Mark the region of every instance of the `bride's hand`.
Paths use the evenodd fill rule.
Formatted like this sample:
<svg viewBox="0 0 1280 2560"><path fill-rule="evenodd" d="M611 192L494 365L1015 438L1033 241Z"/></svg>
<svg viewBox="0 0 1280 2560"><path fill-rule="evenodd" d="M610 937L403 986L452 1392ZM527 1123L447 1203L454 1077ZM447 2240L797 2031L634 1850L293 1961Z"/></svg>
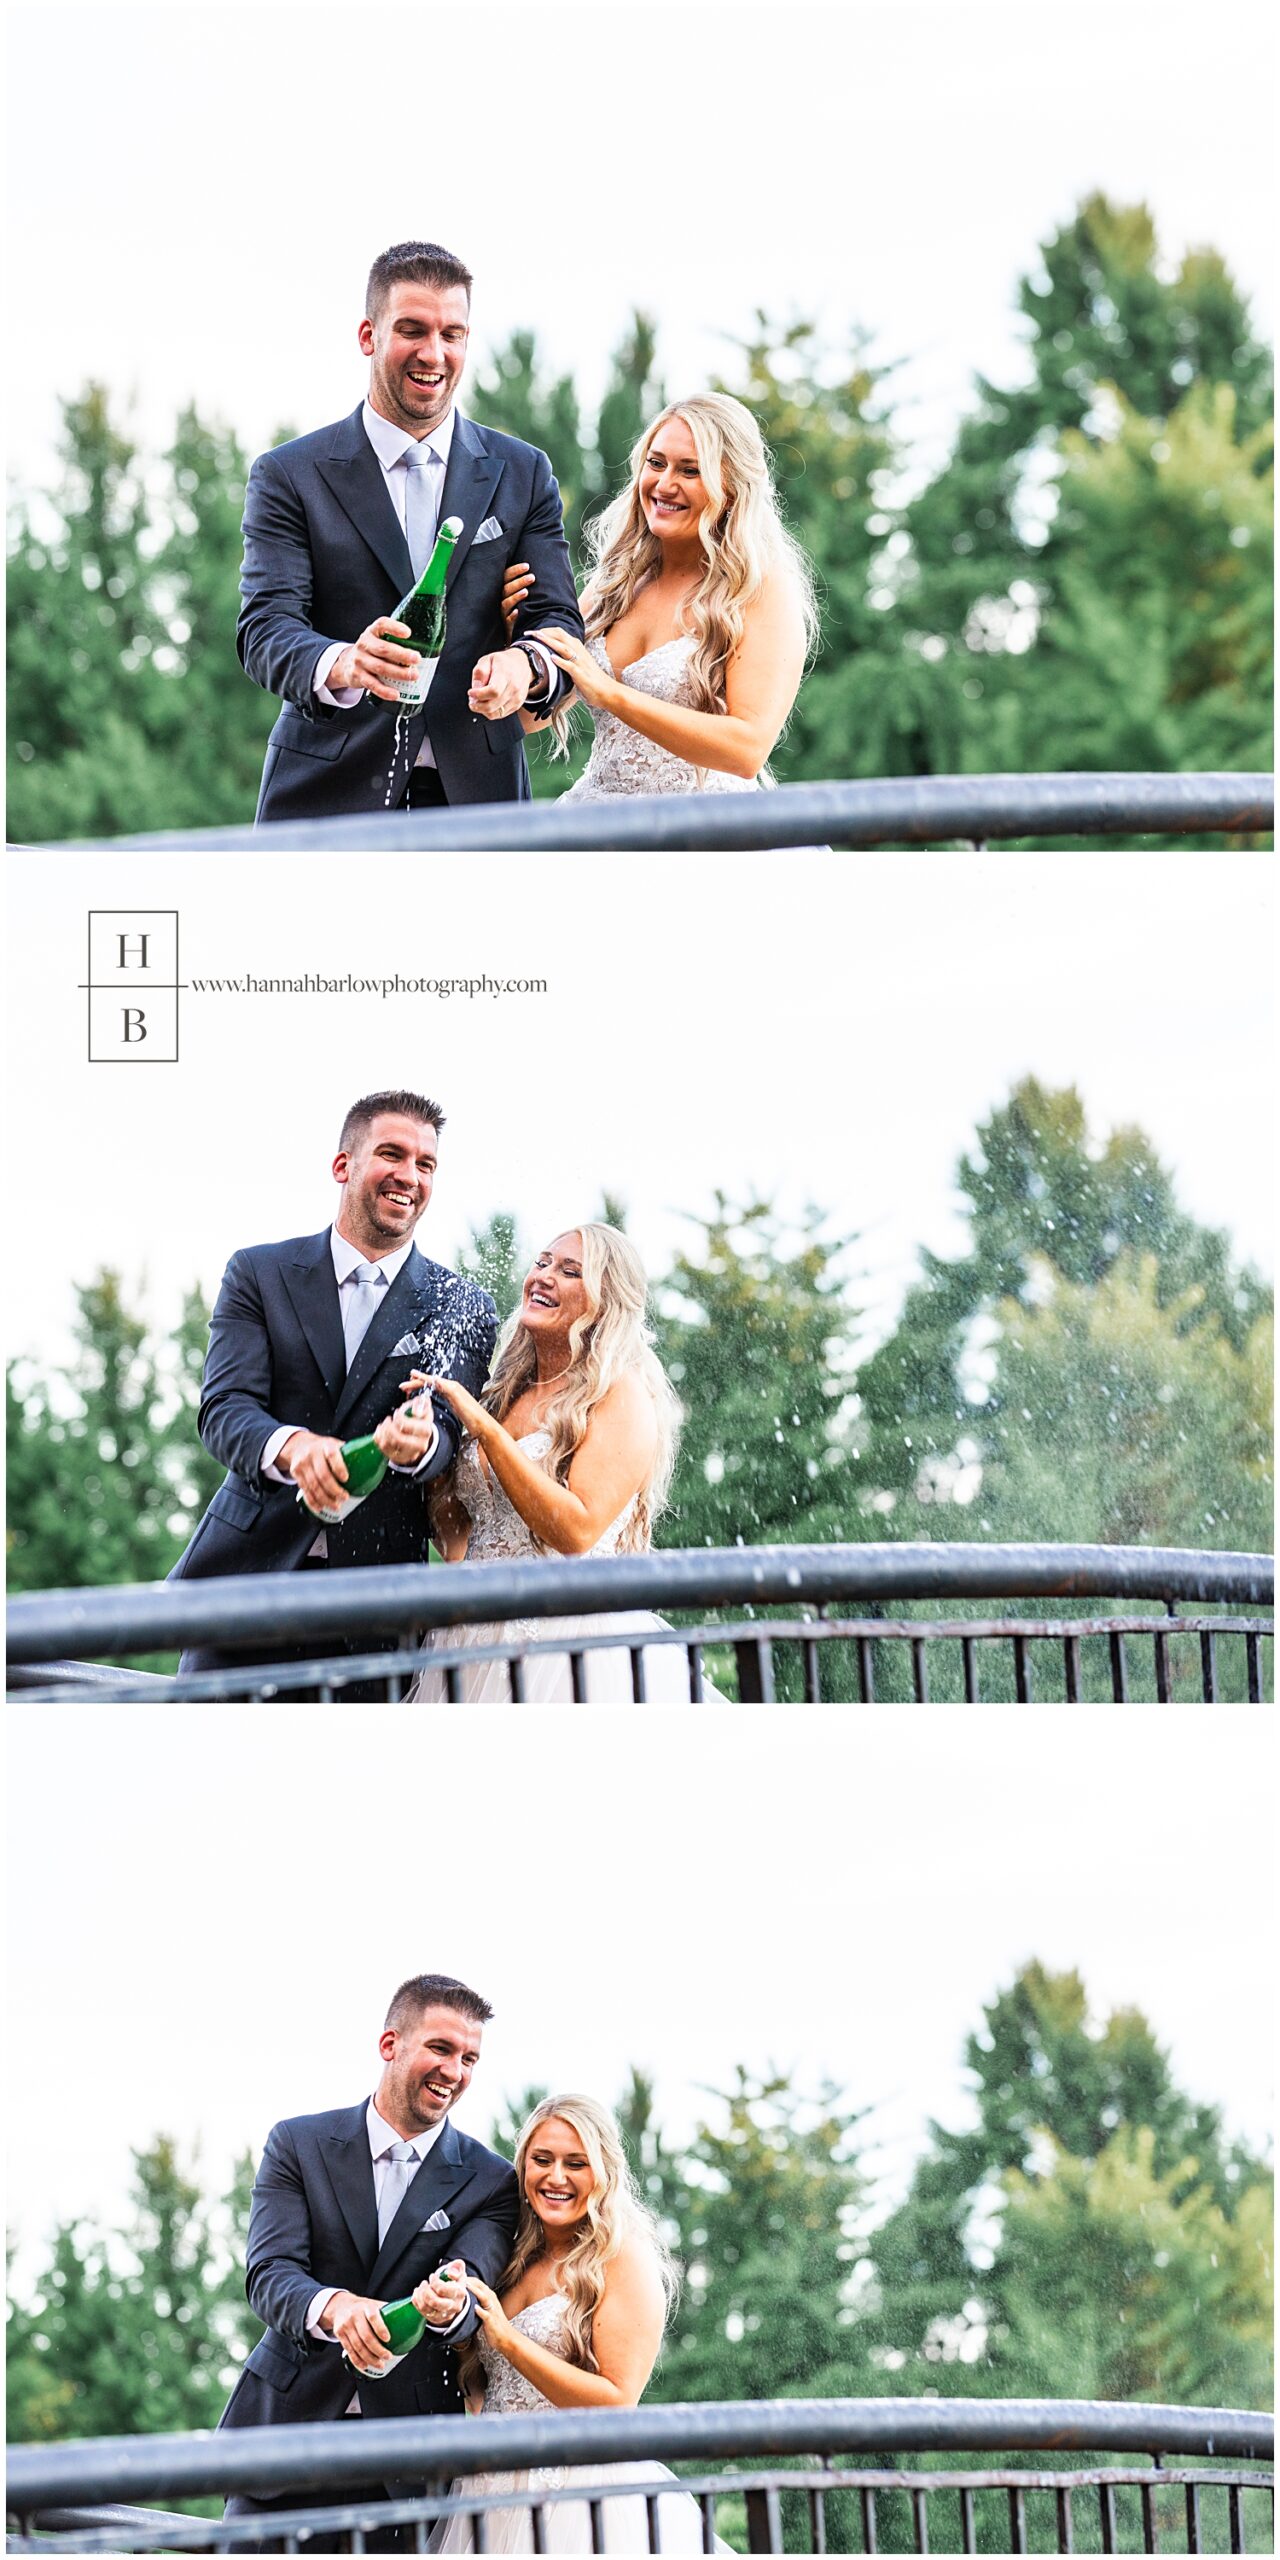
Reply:
<svg viewBox="0 0 1280 2560"><path fill-rule="evenodd" d="M540 641L560 669L569 676L579 697L593 708L611 708L624 689L610 671L601 667L583 643L561 628L552 625L527 635Z"/></svg>
<svg viewBox="0 0 1280 2560"><path fill-rule="evenodd" d="M426 1377L415 1371L408 1380L401 1382L404 1392L435 1395L449 1406L465 1430L481 1441L493 1427L492 1418L484 1407L456 1380L444 1376Z"/></svg>
<svg viewBox="0 0 1280 2560"><path fill-rule="evenodd" d="M508 643L513 639L519 608L535 585L534 576L528 564L519 562L509 565L504 575L500 604L500 610Z"/></svg>
<svg viewBox="0 0 1280 2560"><path fill-rule="evenodd" d="M514 2334L512 2324L503 2310L498 2295L474 2275L469 2275L467 2280L470 2293L475 2303L478 2319L494 2347L501 2353L506 2352L508 2342Z"/></svg>

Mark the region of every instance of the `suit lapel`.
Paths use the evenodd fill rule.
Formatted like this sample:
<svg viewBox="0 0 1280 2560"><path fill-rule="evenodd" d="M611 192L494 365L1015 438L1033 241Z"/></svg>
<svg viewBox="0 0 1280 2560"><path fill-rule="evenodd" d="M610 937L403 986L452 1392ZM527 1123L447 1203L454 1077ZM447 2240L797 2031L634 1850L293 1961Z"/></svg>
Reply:
<svg viewBox="0 0 1280 2560"><path fill-rule="evenodd" d="M397 599L405 595L415 582L409 552L380 463L363 428L361 408L338 427L328 454L315 467L391 580Z"/></svg>
<svg viewBox="0 0 1280 2560"><path fill-rule="evenodd" d="M406 2191L383 2240L368 2280L370 2289L375 2294L414 2235L433 2212L445 2208L451 2195L465 2182L458 2137L446 2119L444 2129ZM454 2254L447 2230L439 2233L441 2261Z"/></svg>
<svg viewBox="0 0 1280 2560"><path fill-rule="evenodd" d="M451 514L462 518L463 527L447 571L446 592L450 589L475 535L489 511L489 502L502 475L503 463L485 444L482 431L457 412L442 496L439 522Z"/></svg>
<svg viewBox="0 0 1280 2560"><path fill-rule="evenodd" d="M345 1346L336 1276L333 1267L329 1230L310 1240L294 1262L283 1265L282 1278L305 1338L315 1358L335 1408L342 1393L345 1370Z"/></svg>
<svg viewBox="0 0 1280 2560"><path fill-rule="evenodd" d="M335 1425L340 1428L402 1332L415 1330L414 1317L429 1307L435 1297L429 1267L415 1246L391 1287L381 1296L378 1308L364 1336L336 1404Z"/></svg>
<svg viewBox="0 0 1280 2560"><path fill-rule="evenodd" d="M372 2163L367 2134L367 2102L360 2103L332 2133L321 2136L321 2144L334 2193L358 2253L361 2266L367 2266L378 2249L377 2212Z"/></svg>

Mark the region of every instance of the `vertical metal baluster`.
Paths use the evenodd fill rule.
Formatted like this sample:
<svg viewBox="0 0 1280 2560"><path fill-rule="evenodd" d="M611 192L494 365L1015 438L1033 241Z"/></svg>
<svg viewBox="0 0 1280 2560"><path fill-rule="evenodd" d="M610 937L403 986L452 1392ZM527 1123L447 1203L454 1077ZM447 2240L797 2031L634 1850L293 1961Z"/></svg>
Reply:
<svg viewBox="0 0 1280 2560"><path fill-rule="evenodd" d="M780 2540L772 2531L777 2500L776 2492L748 2486L745 2491L748 2553L774 2553L780 2549Z"/></svg>
<svg viewBox="0 0 1280 2560"><path fill-rule="evenodd" d="M1065 1698L1067 1703L1079 1703L1081 1695L1081 1638L1075 1635L1067 1635L1064 1639Z"/></svg>
<svg viewBox="0 0 1280 2560"><path fill-rule="evenodd" d="M1247 1683L1249 1703L1262 1703L1261 1641L1257 1632L1251 1631L1246 1634Z"/></svg>
<svg viewBox="0 0 1280 2560"><path fill-rule="evenodd" d="M917 2553L927 2554L930 2549L927 2507L927 2491L920 2489L915 2489L910 2492L914 2531L914 2547Z"/></svg>
<svg viewBox="0 0 1280 2560"><path fill-rule="evenodd" d="M756 1647L759 1670L760 1693L761 1703L776 1703L772 1642L765 1638L758 1638Z"/></svg>
<svg viewBox="0 0 1280 2560"><path fill-rule="evenodd" d="M1202 1685L1202 1701L1209 1703L1218 1703L1216 1641L1212 1631L1201 1632L1200 1642Z"/></svg>
<svg viewBox="0 0 1280 2560"><path fill-rule="evenodd" d="M629 1648L631 1662L633 1697L634 1703L647 1704L646 1671L643 1646Z"/></svg>
<svg viewBox="0 0 1280 2560"><path fill-rule="evenodd" d="M1153 1637L1157 1703L1170 1703L1171 1693L1169 1648L1167 1633L1158 1630Z"/></svg>
<svg viewBox="0 0 1280 2560"><path fill-rule="evenodd" d="M1244 2553L1247 2548L1244 2525L1242 2492L1239 2485L1231 2485L1228 2490L1229 2534L1229 2548L1232 2553Z"/></svg>
<svg viewBox="0 0 1280 2560"><path fill-rule="evenodd" d="M588 1702L586 1649L576 1648L571 1651L570 1658L572 1697L574 1704L584 1704Z"/></svg>
<svg viewBox="0 0 1280 2560"><path fill-rule="evenodd" d="M817 1641L812 1637L802 1639L803 1674L804 1680L804 1702L811 1704L821 1703L819 1652Z"/></svg>
<svg viewBox="0 0 1280 2560"><path fill-rule="evenodd" d="M1010 2553L1015 2554L1025 2554L1028 2549L1025 2493L1019 2486L1009 2490L1010 2542Z"/></svg>
<svg viewBox="0 0 1280 2560"><path fill-rule="evenodd" d="M808 2496L812 2550L815 2555L826 2555L828 2547L826 2533L825 2490L819 2486L809 2489Z"/></svg>
<svg viewBox="0 0 1280 2560"><path fill-rule="evenodd" d="M604 2503L597 2495L589 2499L590 2532L591 2536L590 2549L593 2554L603 2554L607 2548Z"/></svg>
<svg viewBox="0 0 1280 2560"><path fill-rule="evenodd" d="M1109 1637L1113 1699L1117 1702L1128 1702L1127 1669L1123 1635L1113 1629Z"/></svg>
<svg viewBox="0 0 1280 2560"><path fill-rule="evenodd" d="M531 2513L533 2549L535 2554L547 2554L548 2548L545 2507L540 2503L532 2506Z"/></svg>
<svg viewBox="0 0 1280 2560"><path fill-rule="evenodd" d="M875 1703L875 1693L873 1641L865 1636L859 1636L856 1640L861 1703Z"/></svg>
<svg viewBox="0 0 1280 2560"><path fill-rule="evenodd" d="M763 1703L759 1641L744 1637L734 1639L739 1704Z"/></svg>
<svg viewBox="0 0 1280 2560"><path fill-rule="evenodd" d="M1015 1696L1018 1703L1030 1703L1033 1699L1030 1671L1028 1640L1023 1635L1015 1635L1013 1639L1015 1668Z"/></svg>
<svg viewBox="0 0 1280 2560"><path fill-rule="evenodd" d="M1060 2553L1071 2554L1075 2550L1073 2526L1072 2495L1070 2488L1060 2488L1055 2493L1057 2528L1057 2548Z"/></svg>
<svg viewBox="0 0 1280 2560"><path fill-rule="evenodd" d="M878 2553L878 2541L876 2503L876 2491L864 2488L859 2490L864 2552L870 2556Z"/></svg>
<svg viewBox="0 0 1280 2560"><path fill-rule="evenodd" d="M511 1703L526 1704L526 1698L524 1674L525 1670L525 1660L523 1654L516 1653L511 1656L508 1664L511 1698Z"/></svg>
<svg viewBox="0 0 1280 2560"><path fill-rule="evenodd" d="M446 1699L449 1704L461 1704L461 1665L451 1664L446 1668L445 1675Z"/></svg>
<svg viewBox="0 0 1280 2560"><path fill-rule="evenodd" d="M974 2492L969 2488L962 2488L960 2492L961 2548L965 2555L976 2554L977 2548Z"/></svg>
<svg viewBox="0 0 1280 2560"><path fill-rule="evenodd" d="M1116 2552L1116 2515L1114 2486L1104 2482L1099 2488L1102 2551L1109 2554Z"/></svg>
<svg viewBox="0 0 1280 2560"><path fill-rule="evenodd" d="M704 1697L704 1673L702 1647L694 1642L687 1647L689 1675L690 1700L694 1703L702 1702Z"/></svg>
<svg viewBox="0 0 1280 2560"><path fill-rule="evenodd" d="M327 1676L322 1676L318 1686L318 1702L326 1704L334 1703L334 1694L331 1681Z"/></svg>
<svg viewBox="0 0 1280 2560"><path fill-rule="evenodd" d="M658 2518L658 2500L656 2494L646 2496L645 2503L647 2526L647 2539L646 2548L651 2553L660 2553L661 2549Z"/></svg>
<svg viewBox="0 0 1280 2560"><path fill-rule="evenodd" d="M470 2518L470 2523L475 2552L479 2555L487 2555L490 2549L488 2529L489 2525L489 2513L482 2508Z"/></svg>
<svg viewBox="0 0 1280 2560"><path fill-rule="evenodd" d="M1143 2542L1142 2546L1144 2553L1154 2553L1157 2549L1152 2489L1148 2482L1139 2483Z"/></svg>
<svg viewBox="0 0 1280 2560"><path fill-rule="evenodd" d="M912 1637L910 1641L914 1698L916 1702L929 1703L928 1672L924 1639Z"/></svg>
<svg viewBox="0 0 1280 2560"><path fill-rule="evenodd" d="M978 1679L978 1660L976 1640L969 1635L962 1639L964 1694L964 1703L981 1703Z"/></svg>
<svg viewBox="0 0 1280 2560"><path fill-rule="evenodd" d="M705 2554L714 2553L716 2540L715 2529L716 2516L715 2509L715 2493L702 2493L697 2500L702 2522L702 2549Z"/></svg>

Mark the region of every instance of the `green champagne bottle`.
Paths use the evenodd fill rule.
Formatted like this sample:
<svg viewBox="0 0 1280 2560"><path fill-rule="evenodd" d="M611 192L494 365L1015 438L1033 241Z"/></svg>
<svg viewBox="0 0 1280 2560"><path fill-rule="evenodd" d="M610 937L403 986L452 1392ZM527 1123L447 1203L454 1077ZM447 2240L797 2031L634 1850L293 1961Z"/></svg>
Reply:
<svg viewBox="0 0 1280 2560"><path fill-rule="evenodd" d="M394 2361L386 2366L382 2374L358 2373L359 2382L381 2379L419 2342L427 2326L424 2315L416 2309L411 2296L384 2303L381 2307L381 2317L389 2333L390 2343L388 2351ZM353 2374L358 2372L344 2352L343 2363Z"/></svg>
<svg viewBox="0 0 1280 2560"><path fill-rule="evenodd" d="M420 708L426 700L446 639L447 609L444 589L450 560L464 523L455 515L444 520L439 529L430 560L415 587L398 604L392 618L409 629L413 646L418 653L418 665L412 677L395 686L397 700L404 708Z"/></svg>
<svg viewBox="0 0 1280 2560"><path fill-rule="evenodd" d="M388 1467L388 1461L372 1435L365 1435L343 1443L341 1455L348 1471L344 1500L326 1515L314 1512L300 1489L296 1492L297 1506L329 1526L349 1516L382 1482Z"/></svg>

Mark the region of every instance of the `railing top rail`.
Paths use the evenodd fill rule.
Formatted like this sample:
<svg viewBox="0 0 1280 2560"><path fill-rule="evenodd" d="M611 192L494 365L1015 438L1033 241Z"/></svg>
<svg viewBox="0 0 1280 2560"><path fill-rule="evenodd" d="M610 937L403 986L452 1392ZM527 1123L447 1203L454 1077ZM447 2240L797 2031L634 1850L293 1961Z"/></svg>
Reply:
<svg viewBox="0 0 1280 2560"><path fill-rule="evenodd" d="M533 801L386 813L295 824L160 833L107 839L120 849L177 849L368 850L372 832L381 850L534 850L774 850L817 844L839 849L1069 835L1269 832L1273 817L1273 778L1260 772L1188 773L1085 772L904 777L796 783L758 792L623 797L576 803Z"/></svg>
<svg viewBox="0 0 1280 2560"><path fill-rule="evenodd" d="M649 1555L542 1559L450 1566L409 1565L338 1570L322 1575L275 1574L20 1594L9 1603L9 1653L16 1665L84 1654L157 1651L204 1642L243 1646L382 1632L627 1610L884 1600L1014 1597L1134 1598L1268 1604L1273 1594L1273 1560L1268 1556L1134 1547L938 1543L902 1543L658 1551Z"/></svg>
<svg viewBox="0 0 1280 2560"><path fill-rule="evenodd" d="M831 2453L1020 2450L1166 2453L1267 2460L1274 2445L1269 2413L1119 2403L960 2400L887 2399L684 2405L471 2419L409 2418L184 2434L162 2437L117 2437L12 2448L8 2457L11 2506L26 2514L45 2507L233 2493L275 2496L303 2483L314 2489L413 2474L455 2474L637 2459L694 2460Z"/></svg>

